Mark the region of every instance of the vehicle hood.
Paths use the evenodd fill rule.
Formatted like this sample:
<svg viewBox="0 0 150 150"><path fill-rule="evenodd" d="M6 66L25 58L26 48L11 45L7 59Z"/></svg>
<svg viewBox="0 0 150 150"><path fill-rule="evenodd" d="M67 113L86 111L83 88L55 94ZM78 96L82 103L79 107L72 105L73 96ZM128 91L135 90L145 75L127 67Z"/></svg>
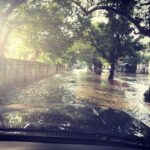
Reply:
<svg viewBox="0 0 150 150"><path fill-rule="evenodd" d="M80 105L70 104L72 105L60 104L50 104L50 106L38 108L30 109L16 110L1 112L0 115L0 128L1 130L6 129L31 129L44 131L45 130L58 130L69 131L82 132L97 133L118 134L127 135L131 135L139 137L150 138L150 131L149 127L148 127L138 120L137 120L123 111L113 109L105 107L99 107Z"/></svg>

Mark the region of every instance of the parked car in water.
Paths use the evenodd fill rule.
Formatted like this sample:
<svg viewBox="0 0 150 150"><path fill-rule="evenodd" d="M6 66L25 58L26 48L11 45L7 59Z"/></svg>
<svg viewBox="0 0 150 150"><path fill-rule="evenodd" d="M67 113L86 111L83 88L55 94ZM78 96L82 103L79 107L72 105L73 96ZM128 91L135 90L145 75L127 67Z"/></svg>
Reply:
<svg viewBox="0 0 150 150"><path fill-rule="evenodd" d="M122 63L124 64L119 64L117 68L117 69L119 72L130 73L136 73L136 65L132 65L128 63Z"/></svg>

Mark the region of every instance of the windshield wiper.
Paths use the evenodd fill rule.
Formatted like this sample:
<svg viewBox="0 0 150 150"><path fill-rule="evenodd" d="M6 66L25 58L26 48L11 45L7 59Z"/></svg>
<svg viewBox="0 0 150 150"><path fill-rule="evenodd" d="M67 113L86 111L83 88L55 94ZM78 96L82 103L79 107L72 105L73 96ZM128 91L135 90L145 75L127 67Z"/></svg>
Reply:
<svg viewBox="0 0 150 150"><path fill-rule="evenodd" d="M72 144L77 144L96 145L115 146L131 148L142 149L149 149L150 147L150 141L148 138L132 136L116 135L93 133L84 132L80 132L61 130L49 130L25 129L16 129L12 128L14 129L0 129L0 141L14 141L33 142L52 143Z"/></svg>

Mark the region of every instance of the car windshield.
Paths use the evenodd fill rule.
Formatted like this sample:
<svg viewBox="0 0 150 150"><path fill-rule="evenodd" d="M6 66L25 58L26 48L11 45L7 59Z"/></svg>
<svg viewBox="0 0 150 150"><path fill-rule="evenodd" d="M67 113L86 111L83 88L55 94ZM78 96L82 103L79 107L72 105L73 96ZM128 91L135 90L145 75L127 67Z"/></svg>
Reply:
<svg viewBox="0 0 150 150"><path fill-rule="evenodd" d="M124 138L127 137L141 138L150 143L150 44L150 14L149 16L150 5L149 0L129 0L125 1L121 0L114 1L108 0L0 0L0 133L9 131L21 133L27 131L41 132L50 131L63 131L77 133L106 135L110 137Z"/></svg>

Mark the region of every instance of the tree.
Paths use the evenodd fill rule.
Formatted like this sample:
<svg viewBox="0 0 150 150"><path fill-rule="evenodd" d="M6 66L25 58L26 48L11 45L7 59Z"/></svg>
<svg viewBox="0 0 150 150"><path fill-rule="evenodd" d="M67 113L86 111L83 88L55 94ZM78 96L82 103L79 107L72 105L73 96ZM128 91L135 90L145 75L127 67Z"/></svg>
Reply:
<svg viewBox="0 0 150 150"><path fill-rule="evenodd" d="M7 19L13 11L23 3L27 1L25 0L6 0L8 1L4 0L1 0L1 4L0 2L2 8L1 8L0 12L1 10L0 15L1 22L0 27L0 34L4 26Z"/></svg>
<svg viewBox="0 0 150 150"><path fill-rule="evenodd" d="M43 59L54 63L66 62L67 52L68 47L70 47L77 39L82 38L85 29L88 24L88 20L84 17L80 16L83 15L74 11L72 7L68 4L63 7L63 3L57 3L57 1L48 1L48 3L43 0L30 0L26 5L22 5L22 7L18 7L15 17L11 17L8 23L15 27L10 34L6 48L10 50L14 48L13 46L11 47L10 45L18 45L17 49L20 49L18 53L19 54L19 58L39 60ZM19 36L19 41L22 40L21 45L19 44L12 43L16 38L17 40Z"/></svg>
<svg viewBox="0 0 150 150"><path fill-rule="evenodd" d="M10 35L7 48L11 49L9 43L14 40L13 39L18 37L15 35L18 35L20 39L21 39L28 49L29 50L30 49L32 53L32 59L36 60L38 57L46 59L43 55L45 53L46 56L52 57L53 61L58 58L63 56L64 53L71 43L71 39L70 32L68 32L67 26L64 22L65 14L63 13L63 9L59 9L61 8L57 5L57 3L51 1L51 2L45 6L44 1L38 0L34 1L31 1L22 7L18 8L18 12L16 13L15 17L8 21L12 24L11 25L15 26L15 29ZM26 58L30 57L27 55L31 55L31 53L26 54ZM24 55L24 52L22 52L22 55ZM20 52L22 51L21 49Z"/></svg>
<svg viewBox="0 0 150 150"><path fill-rule="evenodd" d="M26 2L26 0L1 0L0 3L1 8L0 9L0 21L1 19L0 26L0 56L3 56L4 54L5 43L6 43L10 34L12 30L9 26L7 30L5 27L6 23L8 19L8 18L13 11L21 5L21 4ZM4 31L6 30L6 32L2 32Z"/></svg>
<svg viewBox="0 0 150 150"><path fill-rule="evenodd" d="M149 0L142 1L142 0L104 0L83 0L85 1L79 0L70 0L74 3L86 14L84 15L89 15L97 11L98 10L105 10L109 12L112 12L121 16L125 18L133 24L139 31L139 33L144 35L150 37L150 13L149 15L150 9L150 4Z"/></svg>
<svg viewBox="0 0 150 150"><path fill-rule="evenodd" d="M95 53L95 49L91 44L91 42L81 39L77 40L73 43L71 47L69 48L68 49L66 55L67 53L67 57L66 57L68 61L70 66L71 66L76 63L77 63L77 61L83 62L87 62L86 63L89 68L91 68L92 62L93 57Z"/></svg>
<svg viewBox="0 0 150 150"><path fill-rule="evenodd" d="M132 30L130 27L128 22L124 19L123 18L111 13L107 13L108 17L110 18L108 24L98 24L95 28L95 25L91 30L90 38L97 51L99 52L99 54L109 62L111 67L110 71L109 80L112 80L114 76L115 66L119 58L133 53L134 51L139 50L143 47L138 43L139 38L136 39L130 34Z"/></svg>

